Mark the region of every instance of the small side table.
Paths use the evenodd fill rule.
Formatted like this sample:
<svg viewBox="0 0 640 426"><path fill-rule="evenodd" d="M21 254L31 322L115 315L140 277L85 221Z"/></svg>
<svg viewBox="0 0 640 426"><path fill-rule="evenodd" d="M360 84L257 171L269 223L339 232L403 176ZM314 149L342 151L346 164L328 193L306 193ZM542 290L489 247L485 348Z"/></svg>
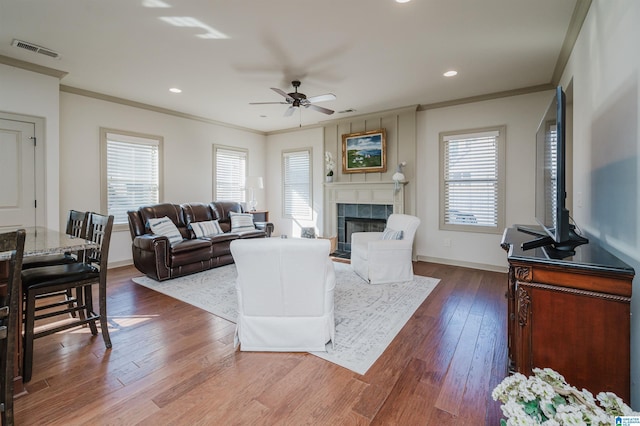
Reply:
<svg viewBox="0 0 640 426"><path fill-rule="evenodd" d="M254 225L259 229L266 231L267 237L270 237L274 230L274 225L269 222L269 212L265 210L256 210L254 211L249 211L253 216Z"/></svg>
<svg viewBox="0 0 640 426"><path fill-rule="evenodd" d="M253 211L249 211L253 216L254 223L255 222L269 222L269 211L263 210L257 210Z"/></svg>

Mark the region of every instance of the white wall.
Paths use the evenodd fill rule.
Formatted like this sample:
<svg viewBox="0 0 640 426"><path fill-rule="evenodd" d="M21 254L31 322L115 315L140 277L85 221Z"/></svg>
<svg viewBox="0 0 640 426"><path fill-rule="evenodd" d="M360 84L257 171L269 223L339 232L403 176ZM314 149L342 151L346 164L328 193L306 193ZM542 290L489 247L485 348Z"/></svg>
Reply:
<svg viewBox="0 0 640 426"><path fill-rule="evenodd" d="M612 252L634 267L636 272L631 308L631 389L632 407L640 411L640 279L638 275L640 271L640 149L640 92L639 88L640 58L637 45L640 38L640 2L633 0L604 1L594 0L561 80L565 87L573 78L574 114L574 216L577 223Z"/></svg>
<svg viewBox="0 0 640 426"><path fill-rule="evenodd" d="M249 149L248 175L264 176L266 169L266 153L265 146L266 136L255 133L218 125L182 118L63 92L60 95L60 183L60 211L65 212L71 209L100 211L100 127L157 135L164 138L164 201L178 204L188 202L210 202L212 197L213 144L219 144ZM131 238L128 230L120 230L113 233L110 254L110 264L131 263ZM264 206L268 189L255 192L260 207Z"/></svg>
<svg viewBox="0 0 640 426"><path fill-rule="evenodd" d="M322 209L323 203L324 169L323 128L312 128L289 132L267 135L267 172L265 180L265 185L269 191L267 204L270 220L275 226L274 235L300 236L301 227L315 227L317 235L323 235L322 229L323 223ZM283 217L282 182L282 152L286 150L312 148L313 202L313 220L295 220Z"/></svg>
<svg viewBox="0 0 640 426"><path fill-rule="evenodd" d="M492 126L506 125L506 225L535 223L534 216L535 133L538 125L553 95L553 90L418 112L417 129L418 146L417 189L418 196L417 215L423 220L416 236L416 252L419 259L444 263L479 267L488 269L507 270L506 252L500 248L501 234L489 234L439 230L439 132L464 130Z"/></svg>
<svg viewBox="0 0 640 426"><path fill-rule="evenodd" d="M20 69L6 65L0 63L0 111L45 118L44 141L38 141L45 144L45 199L42 205L45 210L45 226L55 229L59 229L59 109L59 82L58 78Z"/></svg>

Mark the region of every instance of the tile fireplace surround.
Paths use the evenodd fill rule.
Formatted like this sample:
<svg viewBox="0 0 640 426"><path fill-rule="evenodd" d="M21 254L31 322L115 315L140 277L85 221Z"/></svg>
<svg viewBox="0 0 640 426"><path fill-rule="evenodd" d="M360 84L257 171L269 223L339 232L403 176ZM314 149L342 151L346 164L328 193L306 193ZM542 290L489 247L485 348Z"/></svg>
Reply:
<svg viewBox="0 0 640 426"><path fill-rule="evenodd" d="M381 218L386 219L390 213L404 213L404 184L400 185L399 191L395 192L395 182L344 182L326 183L324 189L324 229L324 236L339 236L338 229L339 224L338 215L338 207L344 210L346 205L350 212L364 212L366 218L366 212L375 212L376 214L368 217L377 218L382 211L382 207L377 206L384 206L385 215Z"/></svg>

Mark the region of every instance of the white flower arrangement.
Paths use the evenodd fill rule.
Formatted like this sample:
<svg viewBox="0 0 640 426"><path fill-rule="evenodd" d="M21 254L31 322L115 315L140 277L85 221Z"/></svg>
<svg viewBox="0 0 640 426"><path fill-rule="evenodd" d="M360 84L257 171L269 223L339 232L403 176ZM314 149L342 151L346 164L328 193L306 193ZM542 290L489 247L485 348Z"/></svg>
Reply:
<svg viewBox="0 0 640 426"><path fill-rule="evenodd" d="M331 152L327 151L325 153L325 164L326 176L333 176L333 170L335 166L335 163L332 156Z"/></svg>
<svg viewBox="0 0 640 426"><path fill-rule="evenodd" d="M504 379L492 392L492 398L503 403L501 410L506 419L501 419L500 426L523 425L546 425L550 426L579 425L604 426L611 425L615 416L631 416L638 415L617 396L610 392L602 392L597 395L597 401L589 391L585 389L581 391L567 383L562 375L549 368L541 369L533 369L534 375L528 378L522 374L516 373Z"/></svg>

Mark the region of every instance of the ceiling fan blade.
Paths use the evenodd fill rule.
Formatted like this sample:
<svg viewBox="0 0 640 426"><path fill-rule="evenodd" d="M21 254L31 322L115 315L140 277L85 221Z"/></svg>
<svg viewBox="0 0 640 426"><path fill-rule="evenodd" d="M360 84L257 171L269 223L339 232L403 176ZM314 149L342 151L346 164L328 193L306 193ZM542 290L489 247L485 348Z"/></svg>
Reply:
<svg viewBox="0 0 640 426"><path fill-rule="evenodd" d="M278 88L271 88L271 90L272 90L288 99L289 100L294 101L294 100L289 94Z"/></svg>
<svg viewBox="0 0 640 426"><path fill-rule="evenodd" d="M310 104L306 105L307 108L311 108L319 112L330 115L334 113L334 111L326 108L321 107L316 105Z"/></svg>
<svg viewBox="0 0 640 426"><path fill-rule="evenodd" d="M296 107L291 106L285 111L284 116L286 117L291 116L294 112L296 108Z"/></svg>
<svg viewBox="0 0 640 426"><path fill-rule="evenodd" d="M253 105L259 105L276 104L282 104L286 105L290 103L287 102L251 102L248 104Z"/></svg>
<svg viewBox="0 0 640 426"><path fill-rule="evenodd" d="M328 94L319 95L308 98L307 99L310 103L314 103L326 101L336 100L336 95L335 95L331 93L326 93Z"/></svg>

